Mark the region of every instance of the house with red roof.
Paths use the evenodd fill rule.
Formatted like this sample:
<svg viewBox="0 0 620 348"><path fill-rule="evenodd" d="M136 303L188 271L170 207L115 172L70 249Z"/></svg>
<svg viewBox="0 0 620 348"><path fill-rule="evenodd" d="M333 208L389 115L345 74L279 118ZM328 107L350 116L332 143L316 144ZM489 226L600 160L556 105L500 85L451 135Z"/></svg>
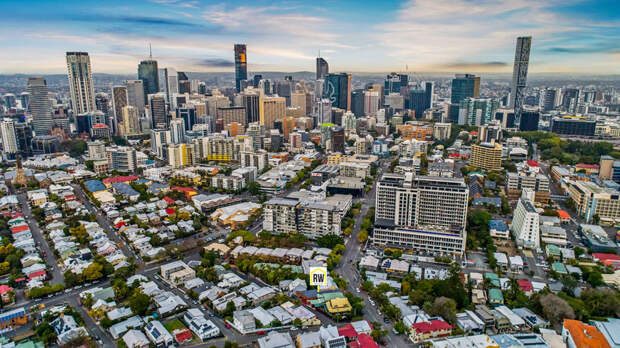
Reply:
<svg viewBox="0 0 620 348"><path fill-rule="evenodd" d="M521 290L523 290L526 295L529 296L533 293L533 287L532 282L526 279L518 279L517 281L519 286Z"/></svg>
<svg viewBox="0 0 620 348"><path fill-rule="evenodd" d="M348 340L346 341L350 341L357 338L358 334L356 330L353 327L350 323L340 328L338 328L338 335L343 336Z"/></svg>
<svg viewBox="0 0 620 348"><path fill-rule="evenodd" d="M25 224L21 225L15 226L11 228L12 235L14 239L31 234L29 226Z"/></svg>
<svg viewBox="0 0 620 348"><path fill-rule="evenodd" d="M165 211L168 216L171 216L176 214L176 212L174 208L166 208Z"/></svg>
<svg viewBox="0 0 620 348"><path fill-rule="evenodd" d="M526 162L529 167L539 167L539 165L537 161L533 160L527 160Z"/></svg>
<svg viewBox="0 0 620 348"><path fill-rule="evenodd" d="M11 297L11 293L13 290L13 288L7 285L0 285L0 297L5 304L13 302L12 301Z"/></svg>
<svg viewBox="0 0 620 348"><path fill-rule="evenodd" d="M423 322L413 323L410 335L410 339L415 343L425 341L430 339L448 336L452 333L453 327L442 319L432 319L427 322Z"/></svg>
<svg viewBox="0 0 620 348"><path fill-rule="evenodd" d="M169 205L174 205L176 201L171 198L167 196L163 197L163 200Z"/></svg>
<svg viewBox="0 0 620 348"><path fill-rule="evenodd" d="M558 216L560 220L561 223L564 224L569 223L571 218L570 217L569 213L564 210L557 210Z"/></svg>
<svg viewBox="0 0 620 348"><path fill-rule="evenodd" d="M137 176L118 176L116 177L112 177L103 179L102 182L107 188L111 187L113 183L129 183L135 181L139 179Z"/></svg>
<svg viewBox="0 0 620 348"><path fill-rule="evenodd" d="M352 348L379 348L379 346L374 340L372 337L366 334L360 334L356 339L356 340L350 342L349 347Z"/></svg>
<svg viewBox="0 0 620 348"><path fill-rule="evenodd" d="M174 337L176 342L180 345L186 342L188 342L192 340L192 334L189 329L175 329L172 333Z"/></svg>
<svg viewBox="0 0 620 348"><path fill-rule="evenodd" d="M175 191L184 193L187 199L189 200L190 198L198 193L194 188L188 187L184 187L176 186L171 188L172 191Z"/></svg>
<svg viewBox="0 0 620 348"><path fill-rule="evenodd" d="M587 175L598 174L600 169L600 166L596 164L576 164L575 167L575 171L578 172L585 172Z"/></svg>
<svg viewBox="0 0 620 348"><path fill-rule="evenodd" d="M37 279L42 281L46 279L46 272L45 270L41 270L32 273L28 275L29 281L32 281L33 279Z"/></svg>

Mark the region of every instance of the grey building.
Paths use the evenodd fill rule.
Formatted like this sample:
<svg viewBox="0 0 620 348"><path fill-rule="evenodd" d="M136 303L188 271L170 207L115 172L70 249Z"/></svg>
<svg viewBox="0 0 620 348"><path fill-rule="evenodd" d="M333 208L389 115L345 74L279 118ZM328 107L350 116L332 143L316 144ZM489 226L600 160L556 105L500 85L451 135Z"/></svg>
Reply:
<svg viewBox="0 0 620 348"><path fill-rule="evenodd" d="M514 62L509 107L515 110L516 118L516 125L518 126L520 122L521 112L523 104L523 100L525 97L525 92L527 77L531 44L532 36L527 37L518 37L515 52L515 58Z"/></svg>

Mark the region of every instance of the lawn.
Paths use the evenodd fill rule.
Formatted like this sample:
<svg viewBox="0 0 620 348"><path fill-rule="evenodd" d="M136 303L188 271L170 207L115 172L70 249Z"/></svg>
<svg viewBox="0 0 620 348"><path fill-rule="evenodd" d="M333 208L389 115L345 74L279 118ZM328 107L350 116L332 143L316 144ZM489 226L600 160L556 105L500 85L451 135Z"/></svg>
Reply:
<svg viewBox="0 0 620 348"><path fill-rule="evenodd" d="M177 329L184 329L187 327L178 319L174 319L174 320L164 323L164 326L170 333Z"/></svg>

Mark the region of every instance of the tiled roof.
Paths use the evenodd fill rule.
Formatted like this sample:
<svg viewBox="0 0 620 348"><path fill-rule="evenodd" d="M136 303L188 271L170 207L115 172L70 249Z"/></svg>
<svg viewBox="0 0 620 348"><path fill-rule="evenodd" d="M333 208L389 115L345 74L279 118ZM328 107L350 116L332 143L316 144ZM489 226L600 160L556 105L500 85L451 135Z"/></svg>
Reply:
<svg viewBox="0 0 620 348"><path fill-rule="evenodd" d="M128 182L138 180L138 177L136 176L120 176L116 177L112 177L103 179L102 181L104 184L113 183Z"/></svg>
<svg viewBox="0 0 620 348"><path fill-rule="evenodd" d="M419 333L426 333L443 330L448 330L452 329L452 326L443 320L436 319L429 322L421 322L412 324L412 328Z"/></svg>
<svg viewBox="0 0 620 348"><path fill-rule="evenodd" d="M609 344L606 340L604 336L595 326L589 325L577 320L564 319L564 328L569 331L572 338L577 348L610 348Z"/></svg>

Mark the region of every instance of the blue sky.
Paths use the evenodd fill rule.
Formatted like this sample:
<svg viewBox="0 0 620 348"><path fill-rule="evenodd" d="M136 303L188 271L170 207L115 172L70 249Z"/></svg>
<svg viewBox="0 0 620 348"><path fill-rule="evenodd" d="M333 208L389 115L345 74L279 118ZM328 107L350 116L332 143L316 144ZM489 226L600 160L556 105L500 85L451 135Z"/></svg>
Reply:
<svg viewBox="0 0 620 348"><path fill-rule="evenodd" d="M370 72L403 71L407 65L409 71L470 72L511 72L516 36L533 36L530 71L611 74L620 74L620 3L616 0L481 0L343 1L329 0L307 1L247 1L153 0L59 1L1 1L0 42L0 73L65 73L65 51L88 51L94 72L135 73L138 62L148 55L148 43L153 44L153 54L162 67L170 66L182 71L232 71L233 43L247 43L249 71L312 71L318 50L328 60L332 71Z"/></svg>

